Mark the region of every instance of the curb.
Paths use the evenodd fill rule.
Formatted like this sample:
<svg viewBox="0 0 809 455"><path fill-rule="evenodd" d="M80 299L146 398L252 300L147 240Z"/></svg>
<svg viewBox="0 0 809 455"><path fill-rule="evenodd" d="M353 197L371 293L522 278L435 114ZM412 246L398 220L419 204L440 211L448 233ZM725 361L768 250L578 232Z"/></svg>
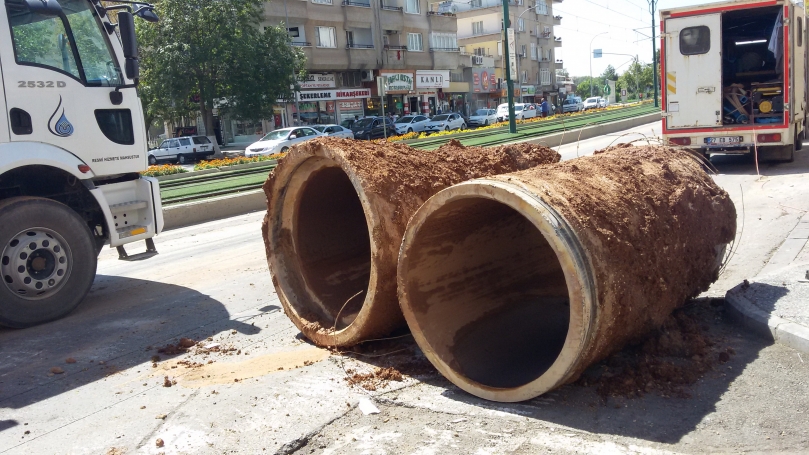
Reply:
<svg viewBox="0 0 809 455"><path fill-rule="evenodd" d="M725 297L725 306L732 318L767 339L790 347L801 352L809 354L809 327L804 326L779 317L771 315L757 307L744 296L745 285L741 284L728 291Z"/></svg>
<svg viewBox="0 0 809 455"><path fill-rule="evenodd" d="M653 113L627 119L580 128L570 130L563 133L556 133L538 138L516 141L514 143L528 142L533 144L542 145L549 147L556 147L584 140L618 131L635 127L660 120L662 115L659 111ZM617 143L620 138L616 138Z"/></svg>
<svg viewBox="0 0 809 455"><path fill-rule="evenodd" d="M164 231L177 228L240 215L261 210L266 210L266 197L262 189L258 189L235 194L170 206L163 207Z"/></svg>

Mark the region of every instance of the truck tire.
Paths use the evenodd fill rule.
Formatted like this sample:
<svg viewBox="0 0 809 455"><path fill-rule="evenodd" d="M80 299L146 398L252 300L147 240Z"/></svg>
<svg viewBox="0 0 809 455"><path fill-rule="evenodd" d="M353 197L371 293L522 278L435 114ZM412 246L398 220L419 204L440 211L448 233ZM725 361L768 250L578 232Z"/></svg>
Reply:
<svg viewBox="0 0 809 455"><path fill-rule="evenodd" d="M16 328L24 328L54 320L66 315L76 308L89 291L95 277L97 261L96 246L92 235L86 223L72 210L63 204L49 199L30 197L16 197L0 202L0 267L0 325Z"/></svg>

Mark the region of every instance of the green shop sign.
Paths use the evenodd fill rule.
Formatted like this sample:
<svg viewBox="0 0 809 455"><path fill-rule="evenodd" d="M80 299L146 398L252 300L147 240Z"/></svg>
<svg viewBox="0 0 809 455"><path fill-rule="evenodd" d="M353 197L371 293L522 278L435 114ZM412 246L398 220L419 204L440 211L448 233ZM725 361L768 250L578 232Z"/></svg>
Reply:
<svg viewBox="0 0 809 455"><path fill-rule="evenodd" d="M383 73L383 75L387 80L387 91L412 91L414 88L414 80L411 73Z"/></svg>

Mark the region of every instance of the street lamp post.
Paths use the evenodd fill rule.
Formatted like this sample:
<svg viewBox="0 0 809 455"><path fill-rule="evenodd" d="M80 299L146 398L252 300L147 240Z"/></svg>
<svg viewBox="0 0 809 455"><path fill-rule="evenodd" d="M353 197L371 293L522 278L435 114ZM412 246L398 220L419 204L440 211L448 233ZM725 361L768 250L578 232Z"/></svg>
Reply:
<svg viewBox="0 0 809 455"><path fill-rule="evenodd" d="M590 53L589 57L590 67L590 78L589 82L590 88L590 97L594 96L593 95L593 86L592 65L592 44L596 37L600 36L601 35L609 33L607 32L603 32L596 35L591 39L590 46Z"/></svg>
<svg viewBox="0 0 809 455"><path fill-rule="evenodd" d="M659 93L658 76L658 71L657 52L655 39L655 32L656 22L655 13L656 5L658 0L647 0L649 5L650 11L652 18L652 34L653 56L652 66L653 74L654 96L654 103L655 107L659 107L658 97Z"/></svg>
<svg viewBox="0 0 809 455"><path fill-rule="evenodd" d="M302 119L298 101L298 93L294 89L294 84L293 86L293 93L295 109L297 113L298 117L298 124L302 124ZM284 0L285 24L285 28L287 31L287 36L289 36L289 20L286 0ZM293 85L297 80L297 76L294 66L292 70L293 78ZM318 108L317 115L319 119L320 114ZM294 46L294 45L290 43L290 46Z"/></svg>

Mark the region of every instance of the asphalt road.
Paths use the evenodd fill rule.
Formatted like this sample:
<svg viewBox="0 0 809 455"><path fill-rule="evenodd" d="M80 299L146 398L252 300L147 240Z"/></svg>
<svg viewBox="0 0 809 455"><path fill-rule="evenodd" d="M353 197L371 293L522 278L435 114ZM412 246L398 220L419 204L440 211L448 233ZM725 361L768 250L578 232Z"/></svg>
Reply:
<svg viewBox="0 0 809 455"><path fill-rule="evenodd" d="M715 343L736 353L725 363L717 364L688 390L689 399L649 393L640 398L601 398L593 385L570 384L540 398L516 404L489 403L466 394L435 373L406 334L395 340L366 343L358 354L338 356L308 345L281 311L267 269L260 232L261 212L167 232L157 238L158 257L135 263L118 261L113 249L102 252L93 291L79 309L63 320L26 330L0 329L0 453L27 454L70 453L107 454L138 453L313 453L336 454L602 453L805 452L809 445L809 360L782 346L770 344L725 319L722 308L703 298L689 308ZM744 157L714 157L720 174L715 177L736 202L740 226L735 251L721 278L705 295L718 297L744 279L756 275L809 206L809 151L804 151L791 164L761 165L758 177L753 161ZM348 384L346 371L366 372L392 364L406 374L404 381L384 383L373 392ZM564 158L587 155L621 137L621 133L561 147ZM210 348L179 355L158 352L158 348L177 342L181 336L204 341ZM644 141L660 133L653 124L627 131ZM365 415L356 406L361 398L372 398L382 413Z"/></svg>

